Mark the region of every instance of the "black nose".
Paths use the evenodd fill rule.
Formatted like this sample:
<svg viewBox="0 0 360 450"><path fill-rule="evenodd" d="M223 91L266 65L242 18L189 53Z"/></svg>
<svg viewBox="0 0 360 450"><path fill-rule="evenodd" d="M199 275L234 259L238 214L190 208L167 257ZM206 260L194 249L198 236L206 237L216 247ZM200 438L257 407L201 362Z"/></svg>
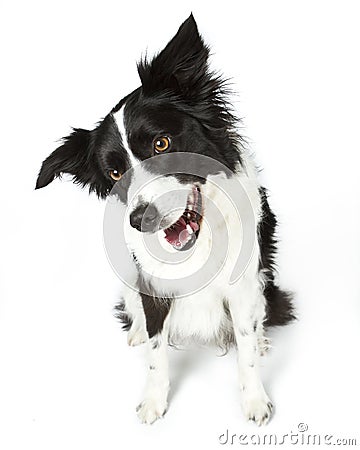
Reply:
<svg viewBox="0 0 360 450"><path fill-rule="evenodd" d="M148 204L143 204L137 207L130 215L130 225L139 231L144 232L154 232L158 230L159 221L159 213L156 207L152 205L147 203Z"/></svg>

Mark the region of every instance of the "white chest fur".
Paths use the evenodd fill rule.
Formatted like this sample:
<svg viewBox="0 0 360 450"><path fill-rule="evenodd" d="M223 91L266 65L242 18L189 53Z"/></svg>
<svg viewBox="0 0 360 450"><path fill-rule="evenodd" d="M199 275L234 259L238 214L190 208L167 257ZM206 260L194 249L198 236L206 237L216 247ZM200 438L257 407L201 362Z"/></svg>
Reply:
<svg viewBox="0 0 360 450"><path fill-rule="evenodd" d="M241 301L246 302L247 293L243 278L256 278L259 258L259 250L255 228L254 230L251 254L242 270L242 278L230 285L230 281L244 238L243 230L248 220L256 229L260 216L261 206L255 171L249 161L245 168L232 178L228 179L223 175L210 176L202 190L204 202L204 215L202 227L194 250L188 258L175 266L154 258L148 251L136 230L128 230L128 245L134 253L141 266L141 276L150 283L159 296L173 297L169 320L170 324L169 337L175 343L182 343L190 338L204 342L214 341L219 342L231 339L232 333L231 320L226 307L228 297L236 291ZM235 205L230 193L239 188L239 182L241 186L240 201ZM250 202L251 208L241 209L241 205ZM162 239L162 235L156 237Z"/></svg>

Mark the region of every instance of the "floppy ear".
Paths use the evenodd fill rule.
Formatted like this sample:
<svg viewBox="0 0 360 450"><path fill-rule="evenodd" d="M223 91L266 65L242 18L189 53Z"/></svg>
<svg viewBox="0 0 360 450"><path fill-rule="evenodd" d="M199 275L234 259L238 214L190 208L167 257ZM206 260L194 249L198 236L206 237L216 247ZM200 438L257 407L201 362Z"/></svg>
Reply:
<svg viewBox="0 0 360 450"><path fill-rule="evenodd" d="M149 62L146 58L142 60L138 63L138 72L142 83L143 91L146 94L168 89L186 96L191 94L194 89L199 87L203 81L207 81L207 62L209 53L209 49L204 43L198 31L196 23L192 13L187 20L181 25L177 33L162 51Z"/></svg>
<svg viewBox="0 0 360 450"><path fill-rule="evenodd" d="M78 182L84 185L88 183L92 180L94 172L90 158L91 152L92 131L81 129L74 129L72 133L67 137L63 139L63 144L53 152L44 160L36 182L36 190L46 186L62 173L68 173L74 176L74 181Z"/></svg>

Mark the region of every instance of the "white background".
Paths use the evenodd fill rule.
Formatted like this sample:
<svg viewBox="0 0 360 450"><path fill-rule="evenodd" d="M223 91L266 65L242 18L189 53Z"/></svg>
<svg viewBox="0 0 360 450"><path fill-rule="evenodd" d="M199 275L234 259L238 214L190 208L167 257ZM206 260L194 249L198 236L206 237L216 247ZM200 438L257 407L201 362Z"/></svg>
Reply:
<svg viewBox="0 0 360 450"><path fill-rule="evenodd" d="M256 426L245 422L240 411L234 352L220 359L211 353L191 356L185 352L170 351L173 390L167 417L150 427L139 424L134 410L141 397L146 369L144 347L130 349L111 311L120 294L120 283L108 264L102 244L102 219L105 204L65 179L56 181L43 190L33 191L41 161L59 144L55 141L70 132L70 126L91 128L118 100L139 85L135 62L146 49L151 53L161 49L174 34L182 21L193 11L200 30L214 52L213 67L231 77L239 94L235 107L244 119L245 132L264 172L260 175L271 192L271 203L281 219L280 272L283 286L295 290L299 319L297 324L270 332L275 347L263 361L263 381L277 409L272 422L260 433L291 433L300 422L308 424L309 432L348 438L359 437L359 268L360 192L359 183L360 35L359 18L360 8L357 1L278 1L174 2L67 1L3 2L0 13L1 53L1 153L0 176L1 191L0 380L0 449L67 449L172 448L220 448L218 437L228 429L233 433L258 433Z"/></svg>

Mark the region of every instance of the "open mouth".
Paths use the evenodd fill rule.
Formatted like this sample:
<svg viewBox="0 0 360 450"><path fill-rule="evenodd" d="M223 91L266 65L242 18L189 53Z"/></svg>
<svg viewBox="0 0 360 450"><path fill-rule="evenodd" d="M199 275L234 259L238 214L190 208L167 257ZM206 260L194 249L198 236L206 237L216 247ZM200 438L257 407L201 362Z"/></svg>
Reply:
<svg viewBox="0 0 360 450"><path fill-rule="evenodd" d="M187 200L186 208L180 218L173 224L169 227L164 229L165 235L165 239L172 245L174 249L182 251L190 249L195 243L200 231L202 202L200 187L194 186Z"/></svg>

